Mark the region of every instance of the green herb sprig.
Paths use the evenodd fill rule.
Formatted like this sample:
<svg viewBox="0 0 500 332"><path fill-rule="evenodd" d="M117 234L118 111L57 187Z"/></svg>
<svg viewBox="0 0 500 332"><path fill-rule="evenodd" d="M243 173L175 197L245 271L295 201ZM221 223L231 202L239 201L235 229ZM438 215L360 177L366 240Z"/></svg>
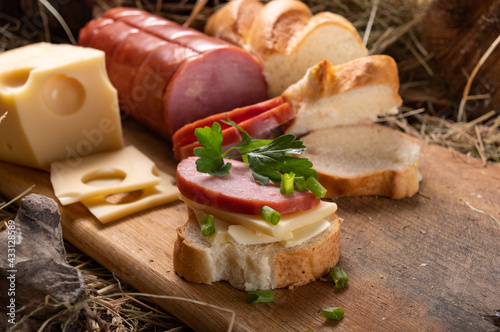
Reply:
<svg viewBox="0 0 500 332"><path fill-rule="evenodd" d="M229 119L222 122L236 128L242 132L242 138L239 144L223 152L222 147L223 136L220 123L214 122L211 128L207 126L195 129L195 134L202 147L196 147L193 152L199 158L196 162L198 171L212 175L223 176L229 174L231 167L231 162L224 163L224 159L232 159L240 157L247 163L256 182L266 186L270 181L277 186L281 186L283 174L295 174L298 183L294 186L303 189L305 180L305 187L313 192L317 199L321 199L326 191L317 180L317 172L312 168L313 164L306 158L299 158L292 156L301 154L307 149L300 140L296 140L296 136L292 134L285 134L273 140L252 139L245 130ZM229 155L233 150L238 152Z"/></svg>

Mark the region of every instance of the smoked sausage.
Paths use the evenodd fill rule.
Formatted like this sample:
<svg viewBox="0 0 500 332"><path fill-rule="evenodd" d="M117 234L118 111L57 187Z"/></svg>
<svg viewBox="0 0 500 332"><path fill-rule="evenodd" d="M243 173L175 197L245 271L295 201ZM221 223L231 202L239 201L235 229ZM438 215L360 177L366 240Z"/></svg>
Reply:
<svg viewBox="0 0 500 332"><path fill-rule="evenodd" d="M120 109L168 140L171 140L174 133L184 125L213 114L229 111L242 106L251 105L267 99L267 87L262 71L261 65L254 57L244 50L190 28L185 28L171 21L138 9L117 7L107 11L103 17L91 21L80 31L79 45L103 50L106 55L106 67L111 81L118 91Z"/></svg>
<svg viewBox="0 0 500 332"><path fill-rule="evenodd" d="M177 167L177 185L180 193L189 199L197 203L233 212L254 215L259 215L262 207L266 205L283 214L294 212L306 211L318 205L320 201L310 192L300 191L295 190L292 195L286 195L280 194L280 189L273 184L261 185L254 180L247 164L237 160L230 160L232 166L228 175L220 177L198 172L196 166L197 157L189 157L180 162Z"/></svg>
<svg viewBox="0 0 500 332"><path fill-rule="evenodd" d="M289 103L283 101L282 97L276 97L265 102L236 109L226 113L220 113L184 126L175 133L172 140L174 153L174 157L179 160L189 157L194 155L194 148L201 146L197 140L194 132L196 128L207 126L211 127L214 121L221 124L223 139L222 145L224 150L229 147L238 144L242 138L241 130L223 123L221 120L226 120L226 115L231 120L235 122L253 138L260 138L265 139L269 137L272 132L292 119L296 115Z"/></svg>

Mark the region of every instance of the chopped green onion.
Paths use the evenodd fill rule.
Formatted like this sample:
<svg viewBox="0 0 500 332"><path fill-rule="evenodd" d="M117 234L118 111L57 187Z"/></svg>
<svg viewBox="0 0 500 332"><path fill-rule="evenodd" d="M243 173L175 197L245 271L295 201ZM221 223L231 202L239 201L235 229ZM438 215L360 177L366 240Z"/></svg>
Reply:
<svg viewBox="0 0 500 332"><path fill-rule="evenodd" d="M316 178L312 177L309 177L306 181L306 187L315 195L318 200L324 197L327 191L319 182Z"/></svg>
<svg viewBox="0 0 500 332"><path fill-rule="evenodd" d="M264 220L271 223L273 225L277 225L279 222L281 217L279 212L266 205L261 208L260 214Z"/></svg>
<svg viewBox="0 0 500 332"><path fill-rule="evenodd" d="M258 290L256 291L251 291L247 292L247 303L255 304L256 303L262 303L273 302L274 300L274 295L272 290Z"/></svg>
<svg viewBox="0 0 500 332"><path fill-rule="evenodd" d="M281 175L281 179L280 190L281 194L287 195L291 195L293 194L294 186L294 180L295 174L291 172L292 173L286 173Z"/></svg>
<svg viewBox="0 0 500 332"><path fill-rule="evenodd" d="M327 307L322 309L321 314L324 317L328 319L337 320L343 319L344 311L342 308L338 307Z"/></svg>
<svg viewBox="0 0 500 332"><path fill-rule="evenodd" d="M329 273L335 284L334 288L337 289L343 289L349 280L345 271L341 268L337 267L332 267L334 268L330 269Z"/></svg>
<svg viewBox="0 0 500 332"><path fill-rule="evenodd" d="M215 233L214 218L214 216L212 215L207 215L200 221L201 233L204 236L209 236Z"/></svg>
<svg viewBox="0 0 500 332"><path fill-rule="evenodd" d="M306 182L304 178L305 177L299 176L301 177L297 176L294 179L294 186L296 190L301 191L306 191L308 190L306 186Z"/></svg>

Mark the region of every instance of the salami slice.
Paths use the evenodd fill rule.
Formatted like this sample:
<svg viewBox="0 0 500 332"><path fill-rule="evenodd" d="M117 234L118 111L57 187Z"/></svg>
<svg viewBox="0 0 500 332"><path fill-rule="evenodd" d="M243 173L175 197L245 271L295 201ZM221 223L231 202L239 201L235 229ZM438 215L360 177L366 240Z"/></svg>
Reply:
<svg viewBox="0 0 500 332"><path fill-rule="evenodd" d="M243 120L236 123L243 129L253 138L260 138L265 139L269 137L272 131L292 119L295 114L289 103L284 103L269 110L265 111ZM234 127L225 125L226 128L222 129L223 139L223 150L224 150L240 142L242 138L242 134L239 129ZM176 149L174 144L174 155L180 160L194 155L193 149L202 145L196 140L191 143L187 144ZM175 150L178 150L177 155L175 155Z"/></svg>
<svg viewBox="0 0 500 332"><path fill-rule="evenodd" d="M205 205L234 212L253 215L259 215L261 208L265 205L269 206L282 214L287 213L305 211L317 206L319 202L311 192L306 192L294 191L293 195L284 195L280 193L280 188L272 184L264 186L257 183L253 178L247 164L236 160L231 160L232 166L229 175L221 177L209 175L205 173L201 173L196 170L196 157L189 157L179 163L177 169L177 185L181 194L195 202Z"/></svg>
<svg viewBox="0 0 500 332"><path fill-rule="evenodd" d="M198 128L207 126L211 127L215 121L220 123L222 129L228 128L230 126L220 121L225 120L229 117L229 119L237 123L242 122L257 115L283 104L283 98L280 96L263 102L235 109L226 113L219 113L196 121L188 124L179 129L174 135L172 139L174 147L174 151L182 146L192 143L196 141L196 137L194 133L195 129Z"/></svg>
<svg viewBox="0 0 500 332"><path fill-rule="evenodd" d="M79 45L101 49L106 53L106 65L111 82L117 88L121 109L165 138L170 141L173 134L184 125L202 118L239 107L253 104L267 99L267 87L260 63L251 55L242 49L189 28L185 28L173 22L138 9L117 7L109 10L103 17L89 22L80 32Z"/></svg>

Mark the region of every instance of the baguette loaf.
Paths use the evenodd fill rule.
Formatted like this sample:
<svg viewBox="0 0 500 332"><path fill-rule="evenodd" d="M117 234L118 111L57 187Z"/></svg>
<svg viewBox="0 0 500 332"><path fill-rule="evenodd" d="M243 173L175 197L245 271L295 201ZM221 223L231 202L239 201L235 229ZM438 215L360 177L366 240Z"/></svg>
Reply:
<svg viewBox="0 0 500 332"><path fill-rule="evenodd" d="M379 116L398 113L398 107L403 103L398 93L399 83L397 66L392 57L384 55L375 55L356 59L340 65L334 66L325 60L310 68L301 80L287 88L282 95L285 100L291 104L296 114L291 124L287 126L286 132L292 133L300 136L310 131L330 127L360 123L373 123Z"/></svg>
<svg viewBox="0 0 500 332"><path fill-rule="evenodd" d="M378 124L360 124L348 126L340 126L314 131L301 138L307 149L301 156L309 159L318 173L318 180L328 190L325 197L331 198L345 196L380 195L396 199L413 196L419 189L419 175L418 170L420 145L406 134Z"/></svg>
<svg viewBox="0 0 500 332"><path fill-rule="evenodd" d="M193 211L188 207L188 221L177 230L177 239L174 245L174 268L177 274L189 281L197 283L208 284L224 280L234 287L246 291L289 287L303 285L321 277L337 264L340 254L340 239L339 228L342 220L333 214L326 218L332 225L326 230L298 246L290 247L285 247L277 243L244 245L233 242L220 243L216 241L211 241L202 235L199 224Z"/></svg>
<svg viewBox="0 0 500 332"><path fill-rule="evenodd" d="M362 43L361 38L352 24L342 16L328 12L324 12L313 15L308 7L303 3L297 0L273 0L264 5L258 5L258 0L232 0L210 17L205 28L205 33L239 45L254 55L262 62L264 75L268 85L268 93L270 97L278 96L290 85L294 83L304 76L308 68L325 59L335 65L367 55L367 50Z"/></svg>

